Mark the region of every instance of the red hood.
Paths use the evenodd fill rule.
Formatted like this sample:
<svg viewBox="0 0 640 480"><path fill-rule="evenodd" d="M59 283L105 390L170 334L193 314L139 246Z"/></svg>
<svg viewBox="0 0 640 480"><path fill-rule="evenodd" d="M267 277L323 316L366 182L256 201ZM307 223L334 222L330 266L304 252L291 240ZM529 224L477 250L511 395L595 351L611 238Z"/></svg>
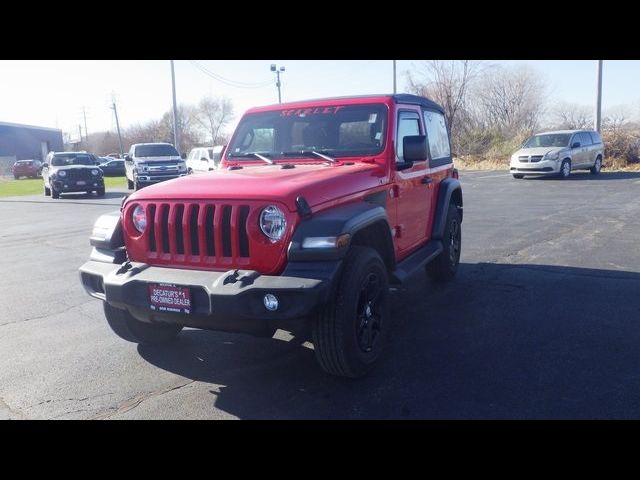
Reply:
<svg viewBox="0 0 640 480"><path fill-rule="evenodd" d="M295 210L295 199L302 194L312 208L333 200L378 186L385 173L379 164L371 163L363 163L355 162L351 165L339 164L334 165L305 163L297 163L294 168L282 169L283 161L274 165L250 165L237 170L221 170L179 178L147 187L131 195L128 200L190 199L243 200L269 200L278 201L288 206L291 211Z"/></svg>

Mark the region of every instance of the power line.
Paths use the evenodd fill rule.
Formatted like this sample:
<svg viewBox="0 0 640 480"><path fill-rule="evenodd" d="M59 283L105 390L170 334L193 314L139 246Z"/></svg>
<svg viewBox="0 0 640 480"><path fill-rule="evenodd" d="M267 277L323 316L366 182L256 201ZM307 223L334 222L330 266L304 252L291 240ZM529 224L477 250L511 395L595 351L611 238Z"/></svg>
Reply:
<svg viewBox="0 0 640 480"><path fill-rule="evenodd" d="M229 86L237 88L245 88L249 89L254 88L262 88L267 86L271 84L271 81L257 82L243 82L227 79L209 70L197 62L192 60L188 61L203 73L216 80Z"/></svg>

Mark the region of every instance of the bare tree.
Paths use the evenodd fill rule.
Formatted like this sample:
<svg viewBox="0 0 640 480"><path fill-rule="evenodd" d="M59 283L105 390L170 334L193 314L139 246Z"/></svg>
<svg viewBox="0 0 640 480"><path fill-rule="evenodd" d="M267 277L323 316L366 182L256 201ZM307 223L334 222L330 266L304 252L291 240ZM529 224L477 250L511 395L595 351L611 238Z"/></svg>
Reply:
<svg viewBox="0 0 640 480"><path fill-rule="evenodd" d="M482 61L462 60L451 60L447 61L437 60L423 61L417 72L407 72L407 77L409 84L409 91L415 94L429 98L440 104L445 109L449 130L456 130L458 113L465 108L466 97L471 83L482 70L484 65Z"/></svg>
<svg viewBox="0 0 640 480"><path fill-rule="evenodd" d="M593 125L593 114L592 109L587 106L564 102L558 102L552 109L552 117L555 128L568 129L578 129L591 128Z"/></svg>
<svg viewBox="0 0 640 480"><path fill-rule="evenodd" d="M233 118L233 106L231 100L225 97L204 97L198 105L195 120L200 127L206 131L211 138L211 142L214 146L221 141L220 135L221 131Z"/></svg>
<svg viewBox="0 0 640 480"><path fill-rule="evenodd" d="M609 108L605 114L602 121L602 130L607 131L611 131L616 132L624 127L629 121L630 112L628 107L624 105L619 105L614 107Z"/></svg>
<svg viewBox="0 0 640 480"><path fill-rule="evenodd" d="M524 132L530 133L538 128L540 119L544 111L546 86L543 80L536 71L527 66L522 65L513 67L496 66L486 71L474 87L474 113L482 127L495 130L505 137L511 137Z"/></svg>

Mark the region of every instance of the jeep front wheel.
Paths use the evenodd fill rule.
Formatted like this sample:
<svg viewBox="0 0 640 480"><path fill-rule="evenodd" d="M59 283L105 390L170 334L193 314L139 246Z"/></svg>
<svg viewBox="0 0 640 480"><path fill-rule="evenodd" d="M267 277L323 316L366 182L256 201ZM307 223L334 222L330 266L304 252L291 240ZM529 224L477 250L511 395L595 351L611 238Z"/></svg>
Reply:
<svg viewBox="0 0 640 480"><path fill-rule="evenodd" d="M172 340L179 334L183 327L181 325L160 323L148 323L142 322L134 318L129 312L115 308L105 302L104 305L104 312L108 323L111 328L117 335L125 340L135 343L152 345L166 343Z"/></svg>
<svg viewBox="0 0 640 480"><path fill-rule="evenodd" d="M438 282L450 281L456 274L459 262L461 250L461 226L460 215L456 206L451 203L448 210L443 241L443 251L430 263L426 267L427 273L431 279Z"/></svg>
<svg viewBox="0 0 640 480"><path fill-rule="evenodd" d="M390 325L388 312L389 290L387 270L379 254L370 248L356 246L351 248L344 262L343 269L332 298L323 308L313 323L312 336L316 358L323 370L332 375L355 378L366 375L374 366L386 344Z"/></svg>

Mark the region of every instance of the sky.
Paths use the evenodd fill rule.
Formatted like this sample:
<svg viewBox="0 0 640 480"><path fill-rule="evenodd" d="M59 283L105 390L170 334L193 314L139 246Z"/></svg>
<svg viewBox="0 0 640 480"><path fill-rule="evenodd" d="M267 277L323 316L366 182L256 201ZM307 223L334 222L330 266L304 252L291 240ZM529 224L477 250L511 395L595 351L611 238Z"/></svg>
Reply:
<svg viewBox="0 0 640 480"><path fill-rule="evenodd" d="M1 60L0 65L0 122L20 123L61 129L66 132L77 132L81 123L84 134L83 106L86 113L88 133L116 129L110 100L115 96L121 128L161 117L172 105L170 60L50 60L38 61ZM232 130L244 111L253 106L277 103L278 99L274 75L270 70L270 64L286 67L281 77L283 102L322 97L376 93L391 93L393 89L392 60L216 60L175 60L176 92L178 103L195 104L205 96L227 96L233 101L235 117L228 130ZM499 60L490 63L509 65L527 64L543 77L549 87L548 98L551 104L560 101L591 106L595 104L596 82L596 61L580 60ZM603 110L626 104L634 117L640 115L640 61L605 61L603 71ZM420 67L420 60L397 60L397 92L407 91L406 73ZM227 84L204 73L197 65L232 82Z"/></svg>

